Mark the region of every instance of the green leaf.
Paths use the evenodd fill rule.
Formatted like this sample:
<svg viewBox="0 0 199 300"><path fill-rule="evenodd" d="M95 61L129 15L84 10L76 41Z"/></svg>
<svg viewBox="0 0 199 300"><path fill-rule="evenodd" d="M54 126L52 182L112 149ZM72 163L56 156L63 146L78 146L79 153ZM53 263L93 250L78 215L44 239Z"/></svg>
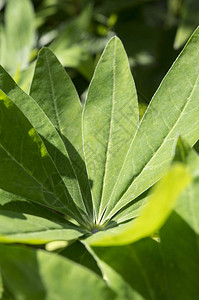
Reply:
<svg viewBox="0 0 199 300"><path fill-rule="evenodd" d="M66 220L63 219L61 224L59 217L57 222L46 219L28 214L16 212L9 210L0 210L0 221L1 225L0 232L0 242L13 243L43 244L51 241L62 240L71 241L69 240L74 240L83 235L84 231Z"/></svg>
<svg viewBox="0 0 199 300"><path fill-rule="evenodd" d="M30 122L37 132L41 138L53 162L56 167L56 171L58 172L66 186L70 195L75 202L76 200L77 207L81 202L82 196L80 190L79 185L77 180L67 152L64 143L56 129L43 111L38 105L33 98L29 96L19 88L12 78L8 74L1 66L0 69L0 85L1 89L18 107L23 113ZM47 181L50 182L54 179L50 173L47 178ZM78 217L78 212L76 209L75 211ZM87 223L86 219L83 221ZM82 215L84 213L82 210Z"/></svg>
<svg viewBox="0 0 199 300"><path fill-rule="evenodd" d="M199 221L198 223L199 205L197 198L198 200L199 194L199 156L195 150L191 149L188 153L185 161L187 168L192 175L194 179L192 183L188 187L182 194L179 199L175 208L175 212L189 225L196 234L199 234Z"/></svg>
<svg viewBox="0 0 199 300"><path fill-rule="evenodd" d="M22 197L21 197L17 195L17 196L15 195L0 189L0 206L7 204L13 201L24 201L27 202L25 201L29 202L27 200Z"/></svg>
<svg viewBox="0 0 199 300"><path fill-rule="evenodd" d="M81 220L81 216L65 186L46 149L40 138L33 127L13 102L1 92L0 97L0 112L1 116L0 131L0 159L1 163L0 174L0 188L12 193L55 209L70 215Z"/></svg>
<svg viewBox="0 0 199 300"><path fill-rule="evenodd" d="M84 266L93 271L97 274L101 276L102 276L101 272L94 258L87 250L85 246L80 241L76 241L76 242L62 250L59 254Z"/></svg>
<svg viewBox="0 0 199 300"><path fill-rule="evenodd" d="M162 247L162 253L165 260L166 271L168 278L168 282L170 286L170 293L172 298L189 299L197 299L198 290L199 264L198 236L199 234L199 224L198 220L199 210L198 200L199 196L199 181L197 177L192 185L187 189L177 203L175 211L171 216L168 221L163 227L160 232L160 235ZM180 285L175 283L180 281Z"/></svg>
<svg viewBox="0 0 199 300"><path fill-rule="evenodd" d="M174 161L179 161L184 163L189 171L193 178L195 178L199 176L199 156L196 150L195 149L190 147L185 141L180 138L179 137L176 147Z"/></svg>
<svg viewBox="0 0 199 300"><path fill-rule="evenodd" d="M76 45L76 44L67 49L64 49L62 52L58 53L55 52L56 54L63 66L70 68L74 68L78 70L86 79L90 81L93 75L94 71L95 62L92 56L88 51L88 50L83 47L83 45Z"/></svg>
<svg viewBox="0 0 199 300"><path fill-rule="evenodd" d="M82 140L81 121L82 109L80 101L74 86L63 68L53 53L48 48L43 48L40 52L38 57L34 75L30 91L30 96L35 99L35 100L47 116L61 136L65 144L68 153L72 162L76 176L80 184L84 202L78 203L79 207L91 216L93 215L92 203L86 169L84 162Z"/></svg>
<svg viewBox="0 0 199 300"><path fill-rule="evenodd" d="M0 64L5 65L6 61L6 54L7 56L6 52L7 50L6 39L5 28L0 24Z"/></svg>
<svg viewBox="0 0 199 300"><path fill-rule="evenodd" d="M110 41L101 57L90 85L83 114L83 137L85 156L89 179L92 181L92 194L97 222L99 222L107 205L115 182L131 142L135 134L138 123L138 108L136 92L134 82L130 71L127 56L119 38L113 37Z"/></svg>
<svg viewBox="0 0 199 300"><path fill-rule="evenodd" d="M195 143L199 137L199 124L197 120L199 113L198 96L199 90L198 79L199 81L198 69L199 53L198 49L199 41L199 29L197 29L190 39L188 43L163 80L160 86L154 96L139 126L136 136L132 141L122 167L119 172L109 199L108 206L103 219L103 223L109 219L123 207L142 193L160 179L164 174L171 162L176 139L180 134L191 146Z"/></svg>
<svg viewBox="0 0 199 300"><path fill-rule="evenodd" d="M175 39L174 44L174 48L177 49L183 46L184 44L195 29L198 24L199 16L199 4L198 0L183 0L181 4L181 8L179 24L177 30Z"/></svg>
<svg viewBox="0 0 199 300"><path fill-rule="evenodd" d="M128 291L126 287L125 282L131 286L132 292L141 294L131 298L127 296L125 299L169 299L197 299L198 291L199 264L198 245L199 223L198 221L199 207L197 200L199 196L199 182L198 178L180 197L177 203L175 210L171 215L160 231L160 238L159 242L147 238L126 246L98 247L91 248L103 274L107 279L111 288L117 291L117 286L115 286L115 276L117 275L118 284L124 291Z"/></svg>
<svg viewBox="0 0 199 300"><path fill-rule="evenodd" d="M56 240L67 240L65 241L75 240L86 232L85 230L66 220L66 218L60 215L54 211L49 210L47 207L43 207L35 203L28 202L28 201L18 196L8 193L4 191L0 190L0 221L1 225L0 232L0 241L10 243L16 242L34 244L40 244Z"/></svg>
<svg viewBox="0 0 199 300"><path fill-rule="evenodd" d="M133 292L137 292L140 294L131 298L126 297L126 299L182 299L197 299L198 289L199 265L198 244L199 224L198 220L199 208L198 202L199 194L199 177L195 174L195 179L181 194L175 206L175 210L170 216L167 221L160 230L160 237L155 240L147 238L126 246L98 247L94 246L91 250L87 245L88 250L93 254L103 274L107 279L111 287L117 291L117 286L115 286L115 275L118 283L125 292L126 288L125 282L131 286ZM199 170L198 160L199 158L192 149L187 157L186 163L190 171L190 162L192 167L194 160L198 170Z"/></svg>
<svg viewBox="0 0 199 300"><path fill-rule="evenodd" d="M34 62L30 64L29 65L26 69L22 70L19 70L19 75L16 81L16 78L14 78L16 82L21 88L21 89L27 93L28 93L30 89L30 85L33 77L34 72L35 62Z"/></svg>
<svg viewBox="0 0 199 300"><path fill-rule="evenodd" d="M58 255L48 253L41 250L36 250L13 246L13 247L1 245L0 248L0 265L4 282L16 300L21 299L55 299L59 300L66 299L71 299L75 300L84 299L101 299L105 299L110 300L115 298L114 293L110 290L102 279L94 273L86 268Z"/></svg>
<svg viewBox="0 0 199 300"><path fill-rule="evenodd" d="M156 185L152 194L149 200L141 213L140 217L128 223L109 230L99 232L93 235L87 239L87 243L93 245L101 245L105 246L112 245L125 245L151 235L161 227L168 217L172 210L174 206L177 199L182 191L187 187L191 180L190 175L183 166L179 164L174 166L168 174Z"/></svg>
<svg viewBox="0 0 199 300"><path fill-rule="evenodd" d="M123 246L101 247L92 247L92 252L94 252L95 257L104 276L112 289L120 294L120 299L134 300L139 300L150 299L148 300L160 299L167 300L168 298L169 292L163 259L161 253L160 244L152 239L147 238L132 244Z"/></svg>
<svg viewBox="0 0 199 300"><path fill-rule="evenodd" d="M121 288L125 289L125 283L131 286L132 292L130 293L135 293L134 298L122 298L125 299L133 299L137 300L144 299L161 299L165 300L169 299L197 299L198 291L199 262L198 255L198 250L196 238L186 223L172 215L169 219L172 217L173 221L172 224L168 221L165 225L164 238L162 232L161 237L161 243L148 238L126 246L106 247L92 247L103 274L107 279L112 289L116 290L114 278L116 272Z"/></svg>
<svg viewBox="0 0 199 300"><path fill-rule="evenodd" d="M26 67L29 60L30 51L32 46L33 41L34 25L34 14L32 2L28 0L12 0L8 2L5 12L5 28L7 43L6 47L7 51L6 64L3 65L10 70L15 71L19 65L21 69L22 68Z"/></svg>

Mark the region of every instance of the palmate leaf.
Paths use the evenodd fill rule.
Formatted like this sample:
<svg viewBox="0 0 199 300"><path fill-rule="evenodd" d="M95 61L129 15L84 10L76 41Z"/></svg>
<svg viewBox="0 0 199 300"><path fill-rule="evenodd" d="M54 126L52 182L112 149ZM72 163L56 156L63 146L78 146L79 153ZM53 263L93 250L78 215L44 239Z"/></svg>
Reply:
<svg viewBox="0 0 199 300"><path fill-rule="evenodd" d="M172 159L176 136L181 135L191 146L195 143L199 136L199 125L198 121L199 111L198 99L199 87L199 77L198 70L199 52L198 48L199 40L199 27L192 36L184 49L167 74L153 98L139 126L136 136L132 141L129 148L122 167L118 172L117 179L111 192L106 211L103 217L103 223L108 220L124 206L134 199L155 183L164 174Z"/></svg>
<svg viewBox="0 0 199 300"><path fill-rule="evenodd" d="M86 243L93 245L101 246L118 245L125 245L151 235L160 228L168 217L172 210L174 206L177 199L183 190L190 184L191 178L189 174L186 170L182 165L175 165L170 171L155 187L152 193L151 197L149 197L147 204L140 213L141 215L135 220L123 225L121 225L115 228L99 232L93 235L86 240Z"/></svg>
<svg viewBox="0 0 199 300"><path fill-rule="evenodd" d="M62 67L50 50L42 49L39 55L29 96L22 91L2 67L0 69L0 87L2 91L3 113L7 118L7 122L2 119L1 143L2 161L0 181L0 188L70 216L89 231L93 233L100 229L107 229L129 219L137 217L142 212L141 205L147 203L149 199L146 191L164 175L172 160L174 149L178 135L183 135L191 146L196 142L199 136L199 126L197 119L199 108L197 104L198 80L197 64L198 54L199 32L197 29L185 48L170 70L160 86L139 126L138 125L138 107L135 87L124 48L117 36L111 39L102 55L91 83L83 112L76 92L72 83ZM167 203L165 212L162 211L160 198L165 204L166 196L158 196L149 210L144 222L142 217L137 219L141 224L133 222L132 226L124 225L107 232L107 237L111 231L120 237L120 232L125 233L122 228L126 228L125 242L134 241L150 234L161 226L171 210L175 199L187 183L187 176L185 171L179 169L173 173L182 180L173 194L173 186L168 179L168 192L172 194ZM145 224L151 221L151 217L157 209L160 213L154 226L153 221L147 231L143 231ZM105 239L106 232L104 231L95 235L89 240ZM177 86L179 82L183 85L183 89L177 91ZM46 198L42 193L45 187ZM14 213L11 208L9 216ZM167 189L166 183L163 192ZM185 69L189 76L185 75Z"/></svg>
<svg viewBox="0 0 199 300"><path fill-rule="evenodd" d="M71 299L75 300L84 299L105 299L110 300L115 299L115 295L106 284L104 280L93 272L80 265L58 255L46 253L45 251L39 250L35 250L23 247L10 246L0 245L0 264L4 285L14 299L18 300L19 299L55 299L59 300L66 299Z"/></svg>

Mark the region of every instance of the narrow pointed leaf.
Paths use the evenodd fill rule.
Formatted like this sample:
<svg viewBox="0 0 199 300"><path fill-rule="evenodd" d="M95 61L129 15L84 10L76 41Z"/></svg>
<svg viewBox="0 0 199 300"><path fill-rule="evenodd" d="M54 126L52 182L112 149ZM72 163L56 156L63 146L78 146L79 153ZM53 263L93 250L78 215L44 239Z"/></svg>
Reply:
<svg viewBox="0 0 199 300"><path fill-rule="evenodd" d="M0 66L0 88L18 107L23 113L30 122L35 129L39 134L51 158L55 165L58 172L65 184L71 196L76 203L81 203L81 198L82 198L79 186L65 147L63 142L59 134L56 129L40 107L34 100L34 99L21 90L14 81L4 69ZM52 181L52 177L50 174L48 177L48 181Z"/></svg>
<svg viewBox="0 0 199 300"><path fill-rule="evenodd" d="M7 49L6 45L7 47L6 42L6 36L5 29L2 25L1 23L0 26L0 64L5 65L6 59L6 47Z"/></svg>
<svg viewBox="0 0 199 300"><path fill-rule="evenodd" d="M134 136L138 125L138 109L136 92L134 82L129 67L127 56L121 42L118 38L114 37L110 41L102 55L89 88L83 115L83 138L86 163L89 177L91 181L93 201L96 213L96 217L99 222L102 215L106 207L119 172L126 156L130 143Z"/></svg>
<svg viewBox="0 0 199 300"><path fill-rule="evenodd" d="M56 254L51 254L41 250L37 250L13 246L13 247L1 245L0 248L0 267L2 271L4 281L10 292L16 300L23 299L55 299L59 300L66 299L80 300L78 299L99 300L104 299L110 300L115 299L114 293L109 289L104 280L88 269Z"/></svg>
<svg viewBox="0 0 199 300"><path fill-rule="evenodd" d="M30 91L30 96L35 99L35 100L45 113L54 126L61 135L62 137L73 165L76 176L79 181L84 201L83 203L79 202L79 207L86 212L88 212L92 217L92 204L89 185L85 166L83 160L82 134L81 125L81 121L82 109L80 101L74 86L66 72L53 53L48 48L43 48L40 52L38 57L34 75Z"/></svg>
<svg viewBox="0 0 199 300"><path fill-rule="evenodd" d="M71 223L63 219L61 224L59 218L57 222L46 219L28 214L16 212L9 210L0 210L0 221L1 225L0 232L0 242L13 243L43 244L51 241L60 240L64 240L68 241L70 240L74 240L83 235L84 231L75 226Z"/></svg>
<svg viewBox="0 0 199 300"><path fill-rule="evenodd" d="M151 235L161 227L168 217L172 210L174 206L177 199L183 190L187 187L191 180L190 175L182 165L175 165L171 170L157 185L154 190L146 206L144 207L140 217L124 225L111 229L104 231L99 232L93 235L87 240L89 244L94 245L101 245L105 246L110 245L122 245L131 243L140 239Z"/></svg>
<svg viewBox="0 0 199 300"><path fill-rule="evenodd" d="M48 154L46 149L40 138L30 123L18 108L6 95L1 92L0 97L0 160L1 164L0 173L0 188L9 192L58 210L76 218L81 219L81 216L65 186L51 159Z"/></svg>
<svg viewBox="0 0 199 300"><path fill-rule="evenodd" d="M111 195L106 213L105 212L104 220L108 219L116 213L121 208L142 193L160 179L172 160L175 143L175 139L180 135L192 146L199 138L199 121L198 123L199 109L198 97L199 89L199 75L198 71L199 67L199 27L192 36L185 48L175 62L163 80L159 88L154 96L140 125L136 136L130 146L120 173L119 174Z"/></svg>
<svg viewBox="0 0 199 300"><path fill-rule="evenodd" d="M30 202L20 197L6 192L1 190L0 193L0 221L1 225L0 230L0 242L14 243L18 242L33 244L40 244L56 240L75 240L87 231L66 220L65 218L54 211L49 210L48 208L35 203Z"/></svg>
<svg viewBox="0 0 199 300"><path fill-rule="evenodd" d="M11 0L13 1L8 1L8 5L6 6L5 15L5 28L7 43L6 63L4 65L8 70L16 71L17 67L24 68L27 64L29 60L30 52L32 46L34 29L34 16L33 7L31 1L27 0Z"/></svg>

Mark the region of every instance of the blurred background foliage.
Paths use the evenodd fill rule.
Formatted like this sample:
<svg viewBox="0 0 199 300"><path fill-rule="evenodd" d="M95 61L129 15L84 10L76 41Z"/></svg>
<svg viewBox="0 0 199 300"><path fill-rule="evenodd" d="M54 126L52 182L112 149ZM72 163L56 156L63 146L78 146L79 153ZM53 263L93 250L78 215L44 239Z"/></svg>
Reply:
<svg viewBox="0 0 199 300"><path fill-rule="evenodd" d="M141 116L157 87L189 37L199 23L199 0L96 0L92 1L84 0L0 0L0 62L15 79L24 90L28 91L34 69L35 59L40 48L46 46L53 50L70 75L83 101L96 65L101 53L107 42L113 35L117 35L122 41L127 52L138 92L141 111Z"/></svg>

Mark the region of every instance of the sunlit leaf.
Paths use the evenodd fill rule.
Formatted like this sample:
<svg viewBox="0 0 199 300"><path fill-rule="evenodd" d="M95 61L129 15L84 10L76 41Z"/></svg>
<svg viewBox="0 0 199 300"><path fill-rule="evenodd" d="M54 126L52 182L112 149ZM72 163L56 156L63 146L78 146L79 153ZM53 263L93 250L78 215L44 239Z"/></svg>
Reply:
<svg viewBox="0 0 199 300"><path fill-rule="evenodd" d="M146 205L140 213L140 217L128 223L115 228L99 232L93 235L87 239L87 242L92 245L101 245L105 246L112 245L122 245L131 243L136 241L140 239L151 235L161 227L171 213L177 199L183 190L187 187L191 180L191 178L189 174L184 167L180 165L175 165L171 170L155 187Z"/></svg>

